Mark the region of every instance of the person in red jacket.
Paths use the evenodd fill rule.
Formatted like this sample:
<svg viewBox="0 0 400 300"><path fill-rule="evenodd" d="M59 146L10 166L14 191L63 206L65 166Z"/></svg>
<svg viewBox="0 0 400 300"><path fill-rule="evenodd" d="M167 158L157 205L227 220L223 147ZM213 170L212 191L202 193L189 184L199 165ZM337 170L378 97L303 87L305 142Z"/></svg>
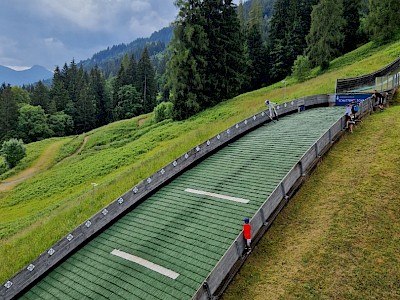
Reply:
<svg viewBox="0 0 400 300"><path fill-rule="evenodd" d="M249 222L249 218L246 217L244 220L243 228L245 243L246 241L245 248L249 254L251 251L251 226Z"/></svg>

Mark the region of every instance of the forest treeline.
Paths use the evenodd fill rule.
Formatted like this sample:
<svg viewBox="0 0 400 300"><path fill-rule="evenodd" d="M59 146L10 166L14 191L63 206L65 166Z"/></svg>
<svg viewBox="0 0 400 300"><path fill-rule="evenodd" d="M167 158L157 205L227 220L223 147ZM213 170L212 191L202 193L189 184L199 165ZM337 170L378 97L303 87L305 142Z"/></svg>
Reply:
<svg viewBox="0 0 400 300"><path fill-rule="evenodd" d="M41 81L34 85L19 87L2 84L0 88L0 139L4 141L10 138L18 138L27 143L55 136L63 136L82 133L111 122L132 117L141 114L150 112L155 108L157 91L155 76L155 70L151 63L147 48L144 49L140 58L137 62L133 54L124 56L117 75L107 80L97 66L88 71L84 70L82 65L78 66L73 60L69 65L65 64L63 68L55 67L51 86L49 88Z"/></svg>
<svg viewBox="0 0 400 300"><path fill-rule="evenodd" d="M318 67L324 72L332 59L350 51L369 41L382 44L398 37L400 26L400 20L397 16L400 9L400 0L254 0L236 5L230 0L177 0L178 14L173 24L173 37L166 49L163 43L151 43L144 45L141 53L131 51L115 60L113 65L91 65L88 61L85 66L72 62L54 70L54 75L50 87L41 82L34 85L19 87L2 84L0 88L0 141L16 138L31 142L50 137L83 133L111 122L132 117L155 110L160 118L185 119L224 100L245 92L279 81L292 74L299 80L304 80L311 68ZM121 46L112 49L117 52L121 50Z"/></svg>

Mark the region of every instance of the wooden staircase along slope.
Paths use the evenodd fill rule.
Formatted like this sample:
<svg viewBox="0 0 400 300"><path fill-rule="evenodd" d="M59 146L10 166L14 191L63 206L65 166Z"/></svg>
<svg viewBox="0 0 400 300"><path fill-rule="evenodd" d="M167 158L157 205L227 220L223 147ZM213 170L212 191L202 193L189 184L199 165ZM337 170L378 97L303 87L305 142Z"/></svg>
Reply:
<svg viewBox="0 0 400 300"><path fill-rule="evenodd" d="M68 257L94 236L105 229L112 223L127 212L131 210L165 184L209 155L247 133L262 125L271 121L264 111L235 125L186 153L148 178L114 201L108 206L81 225L47 251L43 253L33 262L19 272L0 287L0 299L11 299L18 296L28 288L34 284L48 272ZM273 220L292 195L305 179L321 157L331 146L343 132L344 118L342 117L306 152L277 186L251 220L256 242L268 228ZM192 299L210 299L222 292L245 259L243 255L244 245L242 233L234 239L232 244L212 270L194 295ZM300 106L305 105L306 109L318 106L327 106L332 97L328 95L319 95L300 99L281 104L276 108L281 116L298 112ZM364 116L370 113L372 105L370 98L361 103L361 114Z"/></svg>

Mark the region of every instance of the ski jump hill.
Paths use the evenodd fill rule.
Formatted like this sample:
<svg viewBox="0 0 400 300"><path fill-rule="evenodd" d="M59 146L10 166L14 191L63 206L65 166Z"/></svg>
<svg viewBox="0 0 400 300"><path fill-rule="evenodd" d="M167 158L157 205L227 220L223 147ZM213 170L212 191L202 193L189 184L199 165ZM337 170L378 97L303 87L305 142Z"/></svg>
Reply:
<svg viewBox="0 0 400 300"><path fill-rule="evenodd" d="M286 102L276 106L280 121L270 119L267 111L251 116L195 147L129 190L67 235L0 287L0 299L214 299L219 297L247 257L242 230L243 218L248 217L252 226L254 247L280 211L304 181L321 158L345 132L344 107L335 106L336 95L317 95ZM373 109L372 97L360 102L360 118L367 116Z"/></svg>

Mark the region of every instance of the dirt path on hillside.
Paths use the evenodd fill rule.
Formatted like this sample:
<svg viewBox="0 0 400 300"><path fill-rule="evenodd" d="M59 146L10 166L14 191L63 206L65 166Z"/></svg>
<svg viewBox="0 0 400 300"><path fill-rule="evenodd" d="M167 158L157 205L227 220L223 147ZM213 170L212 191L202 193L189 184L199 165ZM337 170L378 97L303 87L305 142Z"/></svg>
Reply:
<svg viewBox="0 0 400 300"><path fill-rule="evenodd" d="M138 121L138 126L141 127L145 122L148 118L143 118L139 120Z"/></svg>
<svg viewBox="0 0 400 300"><path fill-rule="evenodd" d="M19 173L7 179L7 181L0 183L0 192L5 191L9 191L19 183L22 181L32 177L42 170L46 169L54 158L57 152L61 146L65 141L57 141L46 148L38 159L35 164Z"/></svg>
<svg viewBox="0 0 400 300"><path fill-rule="evenodd" d="M89 136L85 136L82 144L78 150L72 155L70 156L74 156L80 154L80 153L83 149L87 142L89 138Z"/></svg>
<svg viewBox="0 0 400 300"><path fill-rule="evenodd" d="M57 163L56 165L60 164L65 161L65 160L69 158L77 155L80 154L87 142L89 138L89 136L85 136L83 141L79 149L78 149L71 155L67 157L66 157Z"/></svg>

